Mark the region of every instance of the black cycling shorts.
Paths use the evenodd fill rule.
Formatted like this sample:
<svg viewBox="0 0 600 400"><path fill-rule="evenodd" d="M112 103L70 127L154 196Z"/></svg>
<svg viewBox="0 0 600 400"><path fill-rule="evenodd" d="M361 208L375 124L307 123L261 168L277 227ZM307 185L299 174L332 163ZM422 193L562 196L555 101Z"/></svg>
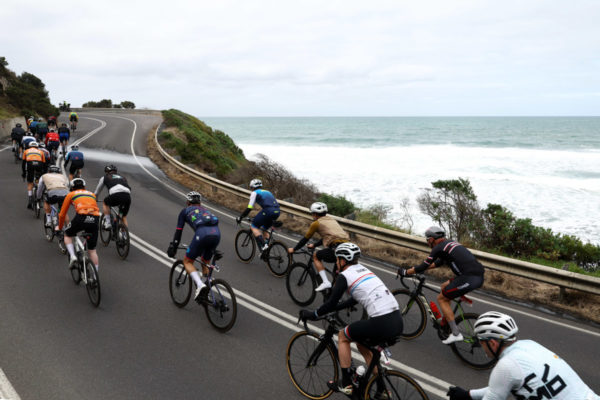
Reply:
<svg viewBox="0 0 600 400"><path fill-rule="evenodd" d="M75 160L71 162L71 165L69 169L69 174L75 174L75 173L78 169L82 169L84 166L84 161L82 160Z"/></svg>
<svg viewBox="0 0 600 400"><path fill-rule="evenodd" d="M482 286L484 280L483 275L460 275L450 280L450 283L443 289L442 293L445 297L449 299L453 299L461 296L469 292Z"/></svg>
<svg viewBox="0 0 600 400"><path fill-rule="evenodd" d="M86 235L90 236L87 242L87 246L89 250L94 250L96 247L98 236L99 216L87 215L81 214L77 214L70 222L65 231L66 236L72 237L76 236L78 232L84 231Z"/></svg>
<svg viewBox="0 0 600 400"><path fill-rule="evenodd" d="M343 242L338 242L340 243L331 244L326 248L319 250L315 253L317 259L321 261L324 261L330 263L334 263L336 262L335 251L338 245L342 243Z"/></svg>
<svg viewBox="0 0 600 400"><path fill-rule="evenodd" d="M370 346L381 344L389 340L400 336L403 330L403 323L400 311L396 310L388 314L363 320L356 321L345 327L344 330L345 335L350 341L364 344Z"/></svg>
<svg viewBox="0 0 600 400"><path fill-rule="evenodd" d="M44 166L42 162L40 161L31 161L26 163L26 179L28 183L33 183L35 175L39 177L43 174Z"/></svg>
<svg viewBox="0 0 600 400"><path fill-rule="evenodd" d="M48 204L57 204L59 209L62 205L66 196L66 195L59 196L55 195L51 196L48 196L46 200Z"/></svg>
<svg viewBox="0 0 600 400"><path fill-rule="evenodd" d="M118 206L120 212L122 216L127 216L130 207L131 201L131 197L129 193L123 192L119 192L108 196L104 199L104 203L110 207L114 207Z"/></svg>

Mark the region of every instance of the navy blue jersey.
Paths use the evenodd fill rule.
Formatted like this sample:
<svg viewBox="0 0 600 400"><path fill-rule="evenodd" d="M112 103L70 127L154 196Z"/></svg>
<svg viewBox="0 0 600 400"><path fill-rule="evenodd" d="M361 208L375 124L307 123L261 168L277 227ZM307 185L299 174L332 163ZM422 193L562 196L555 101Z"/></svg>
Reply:
<svg viewBox="0 0 600 400"><path fill-rule="evenodd" d="M217 226L219 221L218 218L211 213L205 208L201 206L197 205L191 205L181 210L178 218L177 229L181 230L186 223L195 231L199 228L207 226Z"/></svg>

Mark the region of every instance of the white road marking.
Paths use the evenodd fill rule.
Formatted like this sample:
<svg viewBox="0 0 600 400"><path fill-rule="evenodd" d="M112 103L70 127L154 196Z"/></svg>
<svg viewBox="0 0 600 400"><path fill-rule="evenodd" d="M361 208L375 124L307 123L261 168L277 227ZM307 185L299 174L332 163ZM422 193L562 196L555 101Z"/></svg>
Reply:
<svg viewBox="0 0 600 400"><path fill-rule="evenodd" d="M0 400L20 400L20 397L13 387L1 368L0 369Z"/></svg>

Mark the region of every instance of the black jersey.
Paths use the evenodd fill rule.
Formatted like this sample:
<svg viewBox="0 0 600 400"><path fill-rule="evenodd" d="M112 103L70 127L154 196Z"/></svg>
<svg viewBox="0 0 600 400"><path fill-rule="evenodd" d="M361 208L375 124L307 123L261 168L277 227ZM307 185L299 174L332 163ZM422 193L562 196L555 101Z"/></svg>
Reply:
<svg viewBox="0 0 600 400"><path fill-rule="evenodd" d="M484 267L473 255L469 250L458 242L447 239L434 246L429 256L417 269L429 267L433 262L438 266L445 264L449 266L456 275L478 275L480 276L484 274Z"/></svg>

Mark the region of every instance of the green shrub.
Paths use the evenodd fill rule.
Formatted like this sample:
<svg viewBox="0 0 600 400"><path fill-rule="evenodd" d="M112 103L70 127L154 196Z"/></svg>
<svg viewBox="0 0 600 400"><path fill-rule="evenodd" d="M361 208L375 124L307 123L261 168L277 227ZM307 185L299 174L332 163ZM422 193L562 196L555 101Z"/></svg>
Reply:
<svg viewBox="0 0 600 400"><path fill-rule="evenodd" d="M344 196L321 193L318 197L316 201L322 202L326 204L328 208L328 213L338 216L343 217L354 212L356 207L353 203Z"/></svg>

